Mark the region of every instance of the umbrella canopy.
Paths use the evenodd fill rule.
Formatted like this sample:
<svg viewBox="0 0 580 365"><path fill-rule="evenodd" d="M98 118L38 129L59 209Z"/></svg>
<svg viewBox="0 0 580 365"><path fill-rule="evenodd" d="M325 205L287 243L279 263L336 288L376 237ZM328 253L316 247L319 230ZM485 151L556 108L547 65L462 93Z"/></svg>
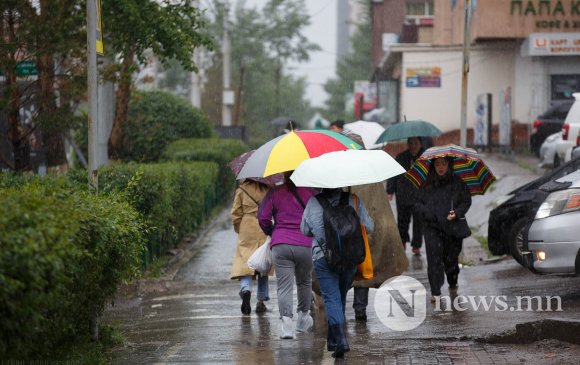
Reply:
<svg viewBox="0 0 580 365"><path fill-rule="evenodd" d="M421 120L412 120L410 121L404 121L393 125L387 128L378 138L375 143L381 143L391 141L406 139L413 137L437 137L442 134L439 129L429 122Z"/></svg>
<svg viewBox="0 0 580 365"><path fill-rule="evenodd" d="M350 149L361 149L361 146L357 144L342 134L326 130L305 130L303 131L293 131L273 139L260 147L250 156L237 176L237 179L255 177L264 177L282 172L294 170L299 164L305 160L319 156L325 153Z"/></svg>
<svg viewBox="0 0 580 365"><path fill-rule="evenodd" d="M380 148L382 144L376 144L375 142L378 138L385 130L381 125L375 122L369 122L360 120L360 121L345 124L343 128L347 131L360 135L366 148L369 149Z"/></svg>
<svg viewBox="0 0 580 365"><path fill-rule="evenodd" d="M228 166L236 176L238 175L245 164L247 160L256 150L252 150L242 154L238 156L228 163ZM274 186L279 184L283 182L283 174L275 174L264 178L260 177L254 177L249 179L265 184L269 186Z"/></svg>
<svg viewBox="0 0 580 365"><path fill-rule="evenodd" d="M492 172L490 171L476 151L470 148L465 148L452 144L448 145L433 147L426 150L417 160L405 176L419 188L425 182L433 160L437 158L452 158L451 168L453 173L464 181L469 189L471 195L484 194L487 189L496 179Z"/></svg>
<svg viewBox="0 0 580 365"><path fill-rule="evenodd" d="M301 163L290 177L296 186L314 187L323 188L337 188L341 187L368 184L382 181L395 176L405 173L405 169L398 163L387 153L381 150L347 150L327 153L318 157L307 160Z"/></svg>

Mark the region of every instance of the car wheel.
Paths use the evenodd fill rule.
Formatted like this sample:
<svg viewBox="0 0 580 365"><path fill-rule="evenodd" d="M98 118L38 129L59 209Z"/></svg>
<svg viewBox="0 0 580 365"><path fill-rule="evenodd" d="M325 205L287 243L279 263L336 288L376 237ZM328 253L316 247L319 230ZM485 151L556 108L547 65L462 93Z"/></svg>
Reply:
<svg viewBox="0 0 580 365"><path fill-rule="evenodd" d="M553 169L557 168L561 165L561 161L557 153L554 158Z"/></svg>
<svg viewBox="0 0 580 365"><path fill-rule="evenodd" d="M510 252L514 259L519 263L525 267L525 259L522 253L524 250L524 239L523 237L524 229L528 223L528 219L525 217L517 220L512 226L509 233L508 241Z"/></svg>

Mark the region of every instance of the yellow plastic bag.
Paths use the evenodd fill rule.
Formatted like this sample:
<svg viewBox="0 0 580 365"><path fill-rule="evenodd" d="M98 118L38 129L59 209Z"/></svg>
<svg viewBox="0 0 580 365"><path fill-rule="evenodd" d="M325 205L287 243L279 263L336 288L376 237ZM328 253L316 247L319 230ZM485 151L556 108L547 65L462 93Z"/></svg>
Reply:
<svg viewBox="0 0 580 365"><path fill-rule="evenodd" d="M357 266L357 272L356 276L357 280L370 280L374 278L372 258L366 229L361 223L361 229L365 246L365 259L362 263ZM354 202L356 208L358 207L356 194L352 194Z"/></svg>

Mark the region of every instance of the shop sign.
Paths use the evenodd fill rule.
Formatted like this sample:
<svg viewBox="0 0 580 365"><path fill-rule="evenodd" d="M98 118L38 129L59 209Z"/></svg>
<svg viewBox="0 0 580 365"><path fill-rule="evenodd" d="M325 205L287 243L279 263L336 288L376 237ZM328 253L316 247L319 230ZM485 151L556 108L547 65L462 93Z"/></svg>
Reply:
<svg viewBox="0 0 580 365"><path fill-rule="evenodd" d="M406 85L408 88L423 87L441 87L441 67L432 67L430 68L407 68L405 72L406 80Z"/></svg>
<svg viewBox="0 0 580 365"><path fill-rule="evenodd" d="M551 55L555 56L570 55L580 55L580 33L532 33L529 37L529 55L534 56Z"/></svg>

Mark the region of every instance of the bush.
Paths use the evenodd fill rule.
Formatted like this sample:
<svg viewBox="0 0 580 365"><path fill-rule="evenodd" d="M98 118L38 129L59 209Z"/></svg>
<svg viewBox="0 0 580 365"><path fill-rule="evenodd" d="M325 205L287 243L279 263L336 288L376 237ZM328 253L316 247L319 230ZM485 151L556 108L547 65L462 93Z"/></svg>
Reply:
<svg viewBox="0 0 580 365"><path fill-rule="evenodd" d="M219 181L217 191L217 196L225 200L229 195L235 185L235 176L226 164L236 157L249 150L249 148L243 141L232 139L196 139L183 139L172 142L167 147L164 153L164 158L171 160L204 161L215 161L220 167L218 179Z"/></svg>
<svg viewBox="0 0 580 365"><path fill-rule="evenodd" d="M120 153L123 160L141 162L153 162L158 161L163 151L168 143L181 138L204 137L210 137L214 136L213 125L209 119L201 110L192 107L188 101L164 91L140 91L133 94L129 107L127 120L123 127L123 145Z"/></svg>
<svg viewBox="0 0 580 365"><path fill-rule="evenodd" d="M0 189L0 275L0 358L24 359L48 354L61 343L82 334L87 334L89 319L101 314L108 299L112 298L119 284L138 275L140 258L143 247L142 233L144 229L137 212L118 196L94 196L75 189L63 178L32 178L19 189L13 188ZM1 176L4 182L11 179Z"/></svg>
<svg viewBox="0 0 580 365"><path fill-rule="evenodd" d="M154 164L124 164L104 166L99 173L99 190L105 193L122 192L138 211L142 213L144 218L151 229L147 234L148 248L151 256L158 256L181 241L184 237L192 232L209 217L217 199L215 186L217 181L218 167L215 163L208 162L182 163L169 162Z"/></svg>

